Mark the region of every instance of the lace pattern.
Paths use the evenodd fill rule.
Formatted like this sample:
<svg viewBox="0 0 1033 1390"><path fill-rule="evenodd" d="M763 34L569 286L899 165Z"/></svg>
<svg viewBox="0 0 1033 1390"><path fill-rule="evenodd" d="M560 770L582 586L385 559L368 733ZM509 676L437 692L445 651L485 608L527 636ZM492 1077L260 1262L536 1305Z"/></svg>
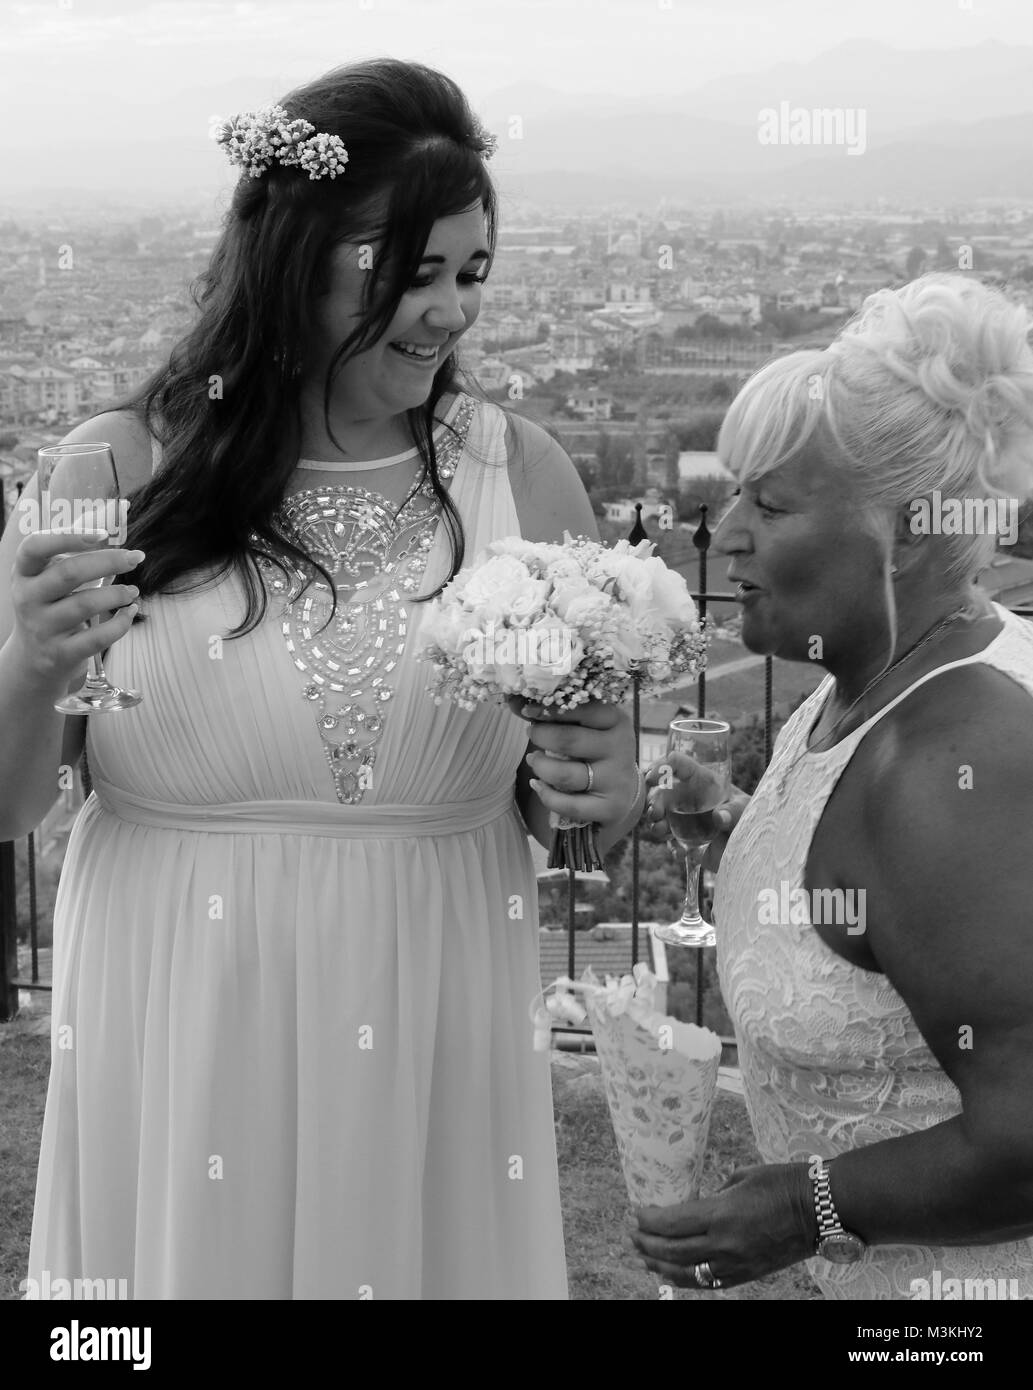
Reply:
<svg viewBox="0 0 1033 1390"><path fill-rule="evenodd" d="M776 926L764 925L758 912L759 893L781 883L802 889L811 841L827 801L861 740L885 710L825 753L805 753L805 740L832 685L830 677L792 716L778 738L770 765L727 846L718 879L715 902L719 982L736 1031L746 1102L759 1149L766 1162L782 1163L827 1157L930 1127L961 1112L960 1095L927 1046L907 1006L885 976L857 968L831 950L806 921ZM978 1247L876 1246L856 1266L837 1266L815 1257L807 1266L826 1297L841 1299L909 1299L914 1279L930 1280L937 1269L943 1279L1017 1279L1018 1297L1033 1298L1033 1240ZM1006 628L976 657L1007 673L1033 696L1033 626L999 608Z"/></svg>

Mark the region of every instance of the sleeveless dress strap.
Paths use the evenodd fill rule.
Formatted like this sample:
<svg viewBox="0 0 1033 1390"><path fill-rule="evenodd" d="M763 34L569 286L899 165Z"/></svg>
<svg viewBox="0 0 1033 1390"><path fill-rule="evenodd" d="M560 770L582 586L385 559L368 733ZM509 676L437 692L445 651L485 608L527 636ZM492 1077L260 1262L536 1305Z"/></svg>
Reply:
<svg viewBox="0 0 1033 1390"><path fill-rule="evenodd" d="M1012 631L1009 619L1012 615L1004 616L1008 612L995 604L994 606L1000 616L1004 617L1004 625L999 633L982 649L966 657L949 662L930 671L917 679L901 693L876 713L855 732L868 731L871 727L925 683L947 672L963 667L982 663L987 664L987 654Z"/></svg>

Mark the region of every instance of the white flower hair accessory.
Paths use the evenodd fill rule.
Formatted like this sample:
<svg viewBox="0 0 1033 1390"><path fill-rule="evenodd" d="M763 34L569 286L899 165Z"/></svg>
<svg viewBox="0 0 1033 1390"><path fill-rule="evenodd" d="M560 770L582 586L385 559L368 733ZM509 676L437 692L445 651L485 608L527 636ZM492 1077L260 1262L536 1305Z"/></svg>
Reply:
<svg viewBox="0 0 1033 1390"><path fill-rule="evenodd" d="M334 178L344 171L349 155L339 136L315 132L315 126L303 119L291 119L283 106L274 105L252 113L245 113L224 124L216 135L216 142L225 145L231 163L240 165L249 177L257 178L275 162L283 166L296 166L307 172L309 179Z"/></svg>
<svg viewBox="0 0 1033 1390"><path fill-rule="evenodd" d="M475 123L475 129L477 140L485 146L481 152L481 157L485 160L489 160L497 151L499 144L498 137L485 129L479 121Z"/></svg>

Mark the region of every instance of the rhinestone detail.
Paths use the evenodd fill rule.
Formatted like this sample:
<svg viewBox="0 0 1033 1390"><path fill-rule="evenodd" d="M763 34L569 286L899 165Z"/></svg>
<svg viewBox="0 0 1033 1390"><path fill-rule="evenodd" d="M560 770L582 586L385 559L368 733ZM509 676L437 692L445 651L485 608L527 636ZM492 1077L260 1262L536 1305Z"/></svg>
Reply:
<svg viewBox="0 0 1033 1390"><path fill-rule="evenodd" d="M385 708L395 691L388 677L395 675L407 643L409 603L420 587L440 517L440 505L427 478L399 511L381 495L361 487L335 485L298 492L283 500L275 520L292 540L321 563L334 580L338 608L331 622L331 590L317 574L307 586L308 572L286 559L287 585L279 567L262 558L259 563L267 588L286 596L280 625L291 660L308 677L300 696L315 705L315 716L338 801L357 805L372 785L378 745L383 735ZM467 397L459 405L452 428L437 452L439 478L453 479L473 416L475 402Z"/></svg>

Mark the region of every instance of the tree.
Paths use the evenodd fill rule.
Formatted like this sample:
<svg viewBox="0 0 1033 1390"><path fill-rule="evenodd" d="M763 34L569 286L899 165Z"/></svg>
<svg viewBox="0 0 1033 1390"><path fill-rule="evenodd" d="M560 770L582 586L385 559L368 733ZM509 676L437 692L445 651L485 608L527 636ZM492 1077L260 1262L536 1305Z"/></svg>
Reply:
<svg viewBox="0 0 1033 1390"><path fill-rule="evenodd" d="M601 432L597 439L596 454L598 462L596 476L599 487L618 491L627 488L631 485L634 474L634 461L631 446L626 438L612 435L606 432Z"/></svg>
<svg viewBox="0 0 1033 1390"><path fill-rule="evenodd" d="M688 425L680 426L677 432L681 450L710 451L714 449L725 411L718 409L707 409L695 413L695 417Z"/></svg>
<svg viewBox="0 0 1033 1390"><path fill-rule="evenodd" d="M734 489L734 482L713 473L686 482L679 493L678 510L679 520L692 524L700 522L700 504L706 504L708 524L712 530L723 513Z"/></svg>
<svg viewBox="0 0 1033 1390"><path fill-rule="evenodd" d="M787 310L769 309L764 312L762 319L762 326L775 334L778 338L787 339L797 336L803 329L803 320L800 314L793 310Z"/></svg>
<svg viewBox="0 0 1033 1390"><path fill-rule="evenodd" d="M906 262L906 276L908 281L915 279L921 274L926 261L926 252L920 246L913 246L908 254Z"/></svg>
<svg viewBox="0 0 1033 1390"><path fill-rule="evenodd" d="M671 492L676 493L680 483L679 460L681 451L678 437L675 431L668 428L662 437L661 446L664 454L665 468L665 485Z"/></svg>

